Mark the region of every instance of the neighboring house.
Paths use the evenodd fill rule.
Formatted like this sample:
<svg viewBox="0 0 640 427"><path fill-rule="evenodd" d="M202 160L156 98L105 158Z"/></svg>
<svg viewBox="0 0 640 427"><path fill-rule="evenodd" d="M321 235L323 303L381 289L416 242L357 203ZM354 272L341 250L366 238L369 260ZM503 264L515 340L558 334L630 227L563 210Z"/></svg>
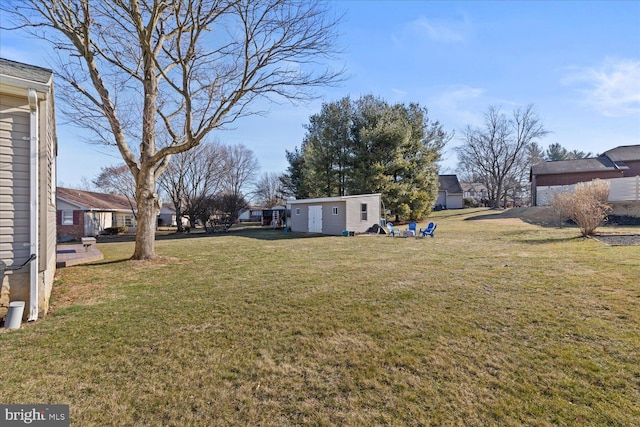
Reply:
<svg viewBox="0 0 640 427"><path fill-rule="evenodd" d="M268 209L262 209L261 214L261 225L267 225L275 228L278 227L285 226L286 222L286 214L287 210L286 206L274 206Z"/></svg>
<svg viewBox="0 0 640 427"><path fill-rule="evenodd" d="M484 184L476 182L460 182L460 185L463 191L463 199L471 199L475 201L478 205L484 205L488 200L488 192L486 187Z"/></svg>
<svg viewBox="0 0 640 427"><path fill-rule="evenodd" d="M175 208L173 203L163 203L159 212L157 222L158 227L162 226L163 227L173 227L177 226L177 217Z"/></svg>
<svg viewBox="0 0 640 427"><path fill-rule="evenodd" d="M55 118L53 76L51 70L0 58L0 260L10 267L23 264L34 253L37 258L21 270L7 271L0 283L0 318L4 318L10 302L25 301L23 318L32 321L47 314L56 265L56 249L55 172L57 149Z"/></svg>
<svg viewBox="0 0 640 427"><path fill-rule="evenodd" d="M544 205L549 203L549 191L553 187L567 186L596 179L614 179L635 177L640 175L640 144L630 146L621 146L607 151L595 158L540 162L532 167L530 173L532 200L533 205Z"/></svg>
<svg viewBox="0 0 640 427"><path fill-rule="evenodd" d="M287 201L287 207L291 215L289 223L291 231L298 232L320 233L331 235L341 235L343 231L364 232L374 224L379 224L381 217L381 193L373 194L333 197Z"/></svg>
<svg viewBox="0 0 640 427"><path fill-rule="evenodd" d="M57 191L56 203L57 209L57 220L58 228L57 237L60 241L78 239L84 236L96 236L102 233L106 228L126 226L130 232L135 229L136 223L131 204L125 196L99 193L59 187Z"/></svg>
<svg viewBox="0 0 640 427"><path fill-rule="evenodd" d="M239 222L262 222L262 213L264 208L260 206L250 206L242 211L239 216L238 219Z"/></svg>
<svg viewBox="0 0 640 427"><path fill-rule="evenodd" d="M435 205L436 209L459 209L463 208L463 190L456 175L438 175L439 184L438 195Z"/></svg>

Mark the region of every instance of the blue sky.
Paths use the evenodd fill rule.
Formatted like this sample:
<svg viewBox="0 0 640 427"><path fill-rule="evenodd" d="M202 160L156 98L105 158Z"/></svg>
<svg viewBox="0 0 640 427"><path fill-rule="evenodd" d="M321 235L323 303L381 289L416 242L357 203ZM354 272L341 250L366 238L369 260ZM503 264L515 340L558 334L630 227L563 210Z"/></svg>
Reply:
<svg viewBox="0 0 640 427"><path fill-rule="evenodd" d="M439 121L447 131L461 132L466 125L480 125L489 106L497 106L507 113L517 107L532 103L550 134L540 142L545 147L556 141L569 149L576 149L597 154L620 145L640 144L640 1L496 1L492 2L474 1L335 1L330 4L337 14L345 14L340 29L343 54L333 65L346 68L348 78L341 86L318 91L319 99L306 105L261 104L258 108L267 110L267 115L244 118L234 124L234 129L216 132L213 137L226 144L243 144L254 151L264 172L283 172L287 166L285 151L300 145L309 116L318 112L322 102L331 102L348 95L354 98L370 93L392 103L416 102L429 109L430 119ZM67 186L79 185L82 178L93 179L101 167L122 163L117 152L83 142L82 132L72 126L59 124L58 183ZM0 36L0 57L50 67L47 57L48 46L15 33L2 32ZM455 172L456 160L453 148L462 141L456 136L446 149L442 170L448 173Z"/></svg>

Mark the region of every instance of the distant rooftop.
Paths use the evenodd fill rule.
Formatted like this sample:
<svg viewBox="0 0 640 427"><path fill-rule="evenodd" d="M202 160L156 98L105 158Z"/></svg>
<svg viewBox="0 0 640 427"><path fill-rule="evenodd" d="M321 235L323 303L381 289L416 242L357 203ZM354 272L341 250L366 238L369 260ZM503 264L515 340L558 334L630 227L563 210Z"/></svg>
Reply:
<svg viewBox="0 0 640 427"><path fill-rule="evenodd" d="M629 146L620 146L607 151L598 157L594 158L564 160L540 162L532 166L532 174L539 175L571 173L576 173L600 171L606 171L625 170L630 168L624 162L635 161L640 161L640 145L633 145Z"/></svg>
<svg viewBox="0 0 640 427"><path fill-rule="evenodd" d="M131 207L127 198L121 195L100 193L60 187L58 187L56 191L58 197L80 207L85 210L130 210ZM135 209L135 201L132 202Z"/></svg>
<svg viewBox="0 0 640 427"><path fill-rule="evenodd" d="M439 191L446 191L452 194L463 193L463 190L456 175L438 175L439 183Z"/></svg>

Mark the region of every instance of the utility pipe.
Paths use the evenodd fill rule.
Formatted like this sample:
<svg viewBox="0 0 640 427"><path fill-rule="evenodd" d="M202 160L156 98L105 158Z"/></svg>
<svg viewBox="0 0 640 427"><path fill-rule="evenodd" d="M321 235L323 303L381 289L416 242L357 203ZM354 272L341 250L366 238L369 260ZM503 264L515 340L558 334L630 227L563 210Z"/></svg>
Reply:
<svg viewBox="0 0 640 427"><path fill-rule="evenodd" d="M39 216L38 203L39 198L38 189L39 155L39 122L38 97L35 89L30 88L28 91L28 97L30 109L30 253L39 258L38 231ZM29 314L28 321L34 321L38 319L38 301L39 297L38 292L38 262L32 262L30 265L30 291Z"/></svg>

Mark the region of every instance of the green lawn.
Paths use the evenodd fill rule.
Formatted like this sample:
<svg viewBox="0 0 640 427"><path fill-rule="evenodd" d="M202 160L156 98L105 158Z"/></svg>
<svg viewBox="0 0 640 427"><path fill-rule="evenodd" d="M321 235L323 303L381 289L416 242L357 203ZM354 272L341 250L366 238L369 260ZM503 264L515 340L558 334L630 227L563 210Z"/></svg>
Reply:
<svg viewBox="0 0 640 427"><path fill-rule="evenodd" d="M128 262L133 243L98 244L105 256L104 262L59 270L54 292L52 314L42 321L0 334L0 403L68 403L73 425L223 426L228 425L458 425L473 426L640 425L640 246L610 247L593 240L578 238L578 228L543 228L514 219L474 219L492 212L484 210L436 212L436 239L393 238L384 236L314 237L271 230L250 229L218 235L158 240L156 252L164 258L153 262Z"/></svg>

